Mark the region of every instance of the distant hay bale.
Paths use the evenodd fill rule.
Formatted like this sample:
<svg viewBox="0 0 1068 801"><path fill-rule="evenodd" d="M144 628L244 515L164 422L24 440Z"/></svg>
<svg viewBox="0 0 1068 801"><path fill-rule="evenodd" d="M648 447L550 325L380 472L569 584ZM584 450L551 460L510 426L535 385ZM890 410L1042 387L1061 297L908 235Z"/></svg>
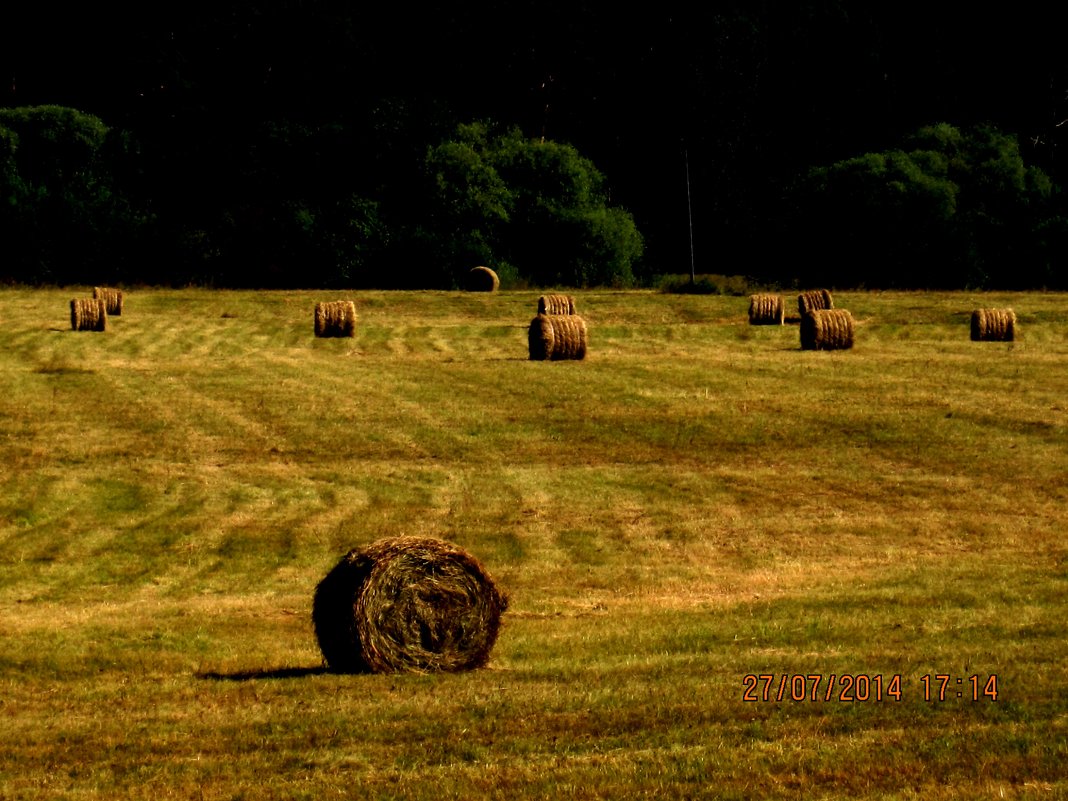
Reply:
<svg viewBox="0 0 1068 801"><path fill-rule="evenodd" d="M107 312L105 300L98 298L84 298L82 299L71 299L70 304L71 328L75 331L95 331L102 332L107 330Z"/></svg>
<svg viewBox="0 0 1068 801"><path fill-rule="evenodd" d="M850 312L842 309L820 309L802 316L800 332L802 350L827 350L850 349L854 345L855 322Z"/></svg>
<svg viewBox="0 0 1068 801"><path fill-rule="evenodd" d="M529 360L582 360L586 356L588 340L588 331L584 319L577 315L556 315L538 314L531 322L528 332Z"/></svg>
<svg viewBox="0 0 1068 801"><path fill-rule="evenodd" d="M477 292L495 292L499 289L500 283L498 276L492 269L484 266L477 266L469 271L465 284L466 291Z"/></svg>
<svg viewBox="0 0 1068 801"><path fill-rule="evenodd" d="M765 294L754 294L750 296L749 321L750 325L783 325L785 318L785 306L783 298L779 295Z"/></svg>
<svg viewBox="0 0 1068 801"><path fill-rule="evenodd" d="M575 314L575 303L573 297L565 294L549 294L540 296L538 300L537 313L548 315L571 315Z"/></svg>
<svg viewBox="0 0 1068 801"><path fill-rule="evenodd" d="M811 290L800 293L798 297L798 307L799 313L802 318L807 314L813 311L824 309L834 309L833 299L830 292L824 288L820 290Z"/></svg>
<svg viewBox="0 0 1068 801"><path fill-rule="evenodd" d="M971 319L971 341L1000 341L1011 342L1015 340L1016 322L1016 316L1012 308L992 308L990 309L977 309L973 311Z"/></svg>
<svg viewBox="0 0 1068 801"><path fill-rule="evenodd" d="M109 316L121 316L123 310L124 300L123 292L117 289L101 287L93 287L93 299L104 299L106 306L106 311Z"/></svg>
<svg viewBox="0 0 1068 801"><path fill-rule="evenodd" d="M407 536L382 539L365 548L349 551L318 585L313 600L313 625L325 661L331 669L340 672L413 672L460 671L482 667L487 663L498 634L501 616L509 603L478 560L460 547L439 539Z"/></svg>
<svg viewBox="0 0 1068 801"><path fill-rule="evenodd" d="M355 337L356 309L353 301L336 301L334 302L321 302L316 304L314 314L314 329L316 337Z"/></svg>

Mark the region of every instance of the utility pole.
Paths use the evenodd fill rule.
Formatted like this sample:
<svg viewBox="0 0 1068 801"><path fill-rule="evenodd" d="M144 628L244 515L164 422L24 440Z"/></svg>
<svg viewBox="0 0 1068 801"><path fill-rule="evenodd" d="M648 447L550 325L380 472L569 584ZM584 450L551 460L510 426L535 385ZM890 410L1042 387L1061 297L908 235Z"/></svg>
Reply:
<svg viewBox="0 0 1068 801"><path fill-rule="evenodd" d="M690 270L691 286L695 285L696 281L694 252L693 235L692 205L690 183L690 175L688 159L688 149L684 149L684 155L686 178L686 185L689 223L690 265Z"/></svg>

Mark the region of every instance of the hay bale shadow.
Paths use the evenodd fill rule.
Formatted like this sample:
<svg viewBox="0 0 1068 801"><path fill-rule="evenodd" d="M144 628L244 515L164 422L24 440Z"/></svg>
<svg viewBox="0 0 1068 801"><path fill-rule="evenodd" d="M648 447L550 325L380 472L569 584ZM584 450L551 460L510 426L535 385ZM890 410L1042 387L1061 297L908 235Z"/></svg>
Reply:
<svg viewBox="0 0 1068 801"><path fill-rule="evenodd" d="M317 675L321 675L331 672L328 668L322 665L314 667L292 667L261 670L250 670L227 673L211 671L195 673L195 677L203 680L226 681L247 681L261 679L281 679L300 678Z"/></svg>

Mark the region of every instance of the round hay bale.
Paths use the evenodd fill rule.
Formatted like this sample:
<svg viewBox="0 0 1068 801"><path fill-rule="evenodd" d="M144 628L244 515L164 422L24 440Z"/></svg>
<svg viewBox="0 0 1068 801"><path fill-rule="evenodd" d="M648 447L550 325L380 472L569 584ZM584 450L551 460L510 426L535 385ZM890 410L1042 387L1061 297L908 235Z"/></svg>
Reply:
<svg viewBox="0 0 1068 801"><path fill-rule="evenodd" d="M973 311L971 319L971 341L997 341L1010 342L1014 341L1017 320L1013 308L991 308L989 309L977 309Z"/></svg>
<svg viewBox="0 0 1068 801"><path fill-rule="evenodd" d="M539 314L531 321L528 331L528 348L530 360L546 360L550 358L553 351L554 341L554 333L552 324L548 316L543 314Z"/></svg>
<svg viewBox="0 0 1068 801"><path fill-rule="evenodd" d="M93 299L104 299L108 316L121 316L123 310L124 300L123 292L121 290L102 287L93 287Z"/></svg>
<svg viewBox="0 0 1068 801"><path fill-rule="evenodd" d="M321 302L316 304L314 314L314 329L316 337L354 337L356 324L356 309L353 301L336 301L334 302Z"/></svg>
<svg viewBox="0 0 1068 801"><path fill-rule="evenodd" d="M783 325L785 318L785 306L783 298L779 295L765 294L755 294L750 296L749 321L750 325Z"/></svg>
<svg viewBox="0 0 1068 801"><path fill-rule="evenodd" d="M852 348L854 343L855 322L850 312L842 309L821 309L802 316L800 332L802 350L835 350Z"/></svg>
<svg viewBox="0 0 1068 801"><path fill-rule="evenodd" d="M486 665L499 631L500 617L507 607L507 596L499 590L478 559L456 545L433 538L407 536L382 539L365 548L350 550L317 586L313 603L313 623L323 657L331 669L340 672L413 672L462 671Z"/></svg>
<svg viewBox="0 0 1068 801"><path fill-rule="evenodd" d="M800 293L798 297L798 307L799 313L802 318L807 314L813 311L824 309L834 309L833 299L830 292L824 288L819 290L811 290Z"/></svg>
<svg viewBox="0 0 1068 801"><path fill-rule="evenodd" d="M565 294L550 294L540 296L538 300L537 313L551 315L571 315L575 314L575 303L573 297Z"/></svg>
<svg viewBox="0 0 1068 801"><path fill-rule="evenodd" d="M102 332L107 330L107 314L105 300L97 298L84 298L82 299L71 299L70 306L71 328L75 331L93 331Z"/></svg>
<svg viewBox="0 0 1068 801"><path fill-rule="evenodd" d="M558 315L538 314L531 322L528 333L529 360L582 360L586 356L588 340L588 331L584 319L577 315Z"/></svg>
<svg viewBox="0 0 1068 801"><path fill-rule="evenodd" d="M500 283L498 276L492 269L484 266L478 266L471 269L466 278L465 285L466 291L477 292L495 292L499 289Z"/></svg>

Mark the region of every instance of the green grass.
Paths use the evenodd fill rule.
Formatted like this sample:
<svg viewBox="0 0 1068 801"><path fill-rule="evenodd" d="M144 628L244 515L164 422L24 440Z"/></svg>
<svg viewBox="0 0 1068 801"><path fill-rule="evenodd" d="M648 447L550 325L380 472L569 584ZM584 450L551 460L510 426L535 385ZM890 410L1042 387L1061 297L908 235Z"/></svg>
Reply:
<svg viewBox="0 0 1068 801"><path fill-rule="evenodd" d="M313 303L346 293L133 290L107 333L71 332L66 302L87 290L0 289L0 763L0 799L551 798L969 799L1068 797L1068 543L1068 296L1062 294L842 293L834 299L859 321L851 352L802 352L797 327L749 327L747 298L637 291L578 292L575 301L590 327L589 359L581 363L528 362L525 340L537 293L353 292L360 315L355 339L316 340L312 335ZM348 549L403 532L450 538L479 557L512 599L489 669L457 676L342 676L323 672L309 617L314 586ZM901 675L902 698L867 702L742 700L746 675ZM922 675L998 676L998 699L924 701ZM1013 344L969 342L972 308L1014 306L1021 337Z"/></svg>

